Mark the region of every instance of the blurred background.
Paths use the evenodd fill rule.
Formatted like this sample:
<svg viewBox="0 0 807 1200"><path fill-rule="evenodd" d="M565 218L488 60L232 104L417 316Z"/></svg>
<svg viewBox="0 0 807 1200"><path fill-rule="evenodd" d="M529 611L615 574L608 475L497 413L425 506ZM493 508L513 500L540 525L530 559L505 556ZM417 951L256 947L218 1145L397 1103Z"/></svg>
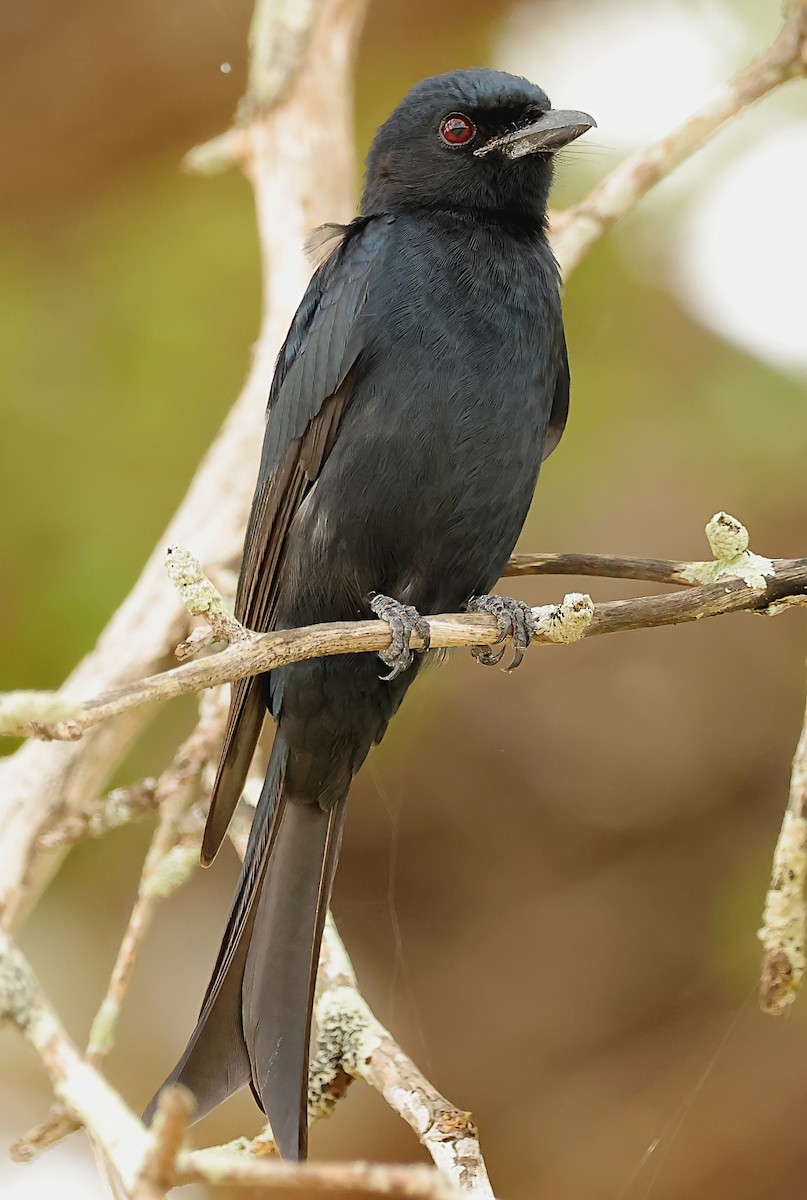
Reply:
<svg viewBox="0 0 807 1200"><path fill-rule="evenodd" d="M807 1001L779 1022L756 1010L757 926L804 704L805 621L795 612L774 621L748 615L535 652L513 677L479 669L465 653L424 676L356 784L333 907L371 1005L440 1089L477 1119L497 1194L510 1200L752 1200L803 1190L807 1155ZM2 382L2 687L56 687L130 588L239 388L258 326L258 260L250 188L236 172L203 181L178 169L185 150L226 128L244 83L249 0L74 0L0 5L0 378ZM705 557L704 522L722 507L750 526L753 548L772 557L807 554L805 483L807 91L793 83L736 122L601 244L569 281L565 305L573 379L572 415L561 448L546 465L520 549ZM410 84L433 72L484 63L526 74L543 85L557 105L592 111L600 128L562 157L555 203L575 202L627 152L675 123L775 34L780 0L564 0L373 3L360 46L356 90L358 152ZM232 852L167 903L140 957L109 1075L137 1111L174 1061L193 1023L238 869ZM146 822L74 849L21 938L73 1036L83 1045L128 916L151 826ZM367 1088L356 1084L332 1120L314 1128L315 1156L411 1161L422 1154L413 1136ZM57 1187L62 1200L103 1195L81 1134L26 1168L0 1162L1 1194L23 1200ZM14 1033L2 1033L1 1147L45 1115L51 1096L42 1071ZM119 783L161 770L187 725L191 709L166 709L118 774ZM579 586L601 599L640 592L638 585L545 578L512 586L536 604ZM258 1113L243 1095L198 1127L200 1144L259 1129Z"/></svg>

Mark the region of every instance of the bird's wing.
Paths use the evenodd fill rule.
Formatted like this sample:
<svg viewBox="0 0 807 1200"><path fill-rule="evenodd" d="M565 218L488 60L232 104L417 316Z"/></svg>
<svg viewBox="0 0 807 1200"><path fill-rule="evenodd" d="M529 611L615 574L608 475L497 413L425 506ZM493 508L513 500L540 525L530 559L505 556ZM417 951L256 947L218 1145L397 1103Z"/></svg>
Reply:
<svg viewBox="0 0 807 1200"><path fill-rule="evenodd" d="M546 431L542 460L546 459L557 446L563 434L567 420L569 408L570 376L565 338L561 332L560 363L552 405Z"/></svg>
<svg viewBox="0 0 807 1200"><path fill-rule="evenodd" d="M296 512L332 448L341 414L353 388L351 373L361 353L365 334L363 312L371 282L383 259L393 218L359 219L343 229L343 235L313 276L279 355L269 397L268 416L257 485L248 522L235 608L236 617L251 630L265 632L272 626L288 530ZM265 691L258 677L234 683L224 742L202 846L202 862L211 862L221 843L241 793L266 711Z"/></svg>

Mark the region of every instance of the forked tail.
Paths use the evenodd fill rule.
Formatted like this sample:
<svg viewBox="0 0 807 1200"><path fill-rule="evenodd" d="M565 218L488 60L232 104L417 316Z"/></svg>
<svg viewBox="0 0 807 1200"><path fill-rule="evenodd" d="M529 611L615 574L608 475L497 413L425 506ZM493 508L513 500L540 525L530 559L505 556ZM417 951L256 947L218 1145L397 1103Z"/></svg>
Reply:
<svg viewBox="0 0 807 1200"><path fill-rule="evenodd" d="M344 798L328 810L286 794L283 788L288 749L278 730L257 809L236 894L218 956L195 1029L180 1061L162 1086L178 1081L188 1087L196 1098L198 1118L248 1083L269 1120L281 1155L289 1160L305 1159L307 1150L307 1094L309 1043L319 947L339 852L346 804ZM151 1121L159 1092L147 1108L144 1120Z"/></svg>

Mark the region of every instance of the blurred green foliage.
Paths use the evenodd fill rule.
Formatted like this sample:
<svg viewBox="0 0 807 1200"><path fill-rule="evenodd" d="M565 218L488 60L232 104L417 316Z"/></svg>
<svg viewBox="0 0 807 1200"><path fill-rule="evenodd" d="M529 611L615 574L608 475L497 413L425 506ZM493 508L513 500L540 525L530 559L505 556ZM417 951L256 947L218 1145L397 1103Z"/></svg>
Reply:
<svg viewBox="0 0 807 1200"><path fill-rule="evenodd" d="M113 608L125 595L179 500L240 386L257 326L259 295L256 237L249 186L234 173L204 183L180 174L175 162L164 162L129 179L97 207L48 232L18 230L0 242L0 371L4 393L4 465L0 480L5 585L0 592L0 621L5 633L0 686L54 687L92 642Z"/></svg>

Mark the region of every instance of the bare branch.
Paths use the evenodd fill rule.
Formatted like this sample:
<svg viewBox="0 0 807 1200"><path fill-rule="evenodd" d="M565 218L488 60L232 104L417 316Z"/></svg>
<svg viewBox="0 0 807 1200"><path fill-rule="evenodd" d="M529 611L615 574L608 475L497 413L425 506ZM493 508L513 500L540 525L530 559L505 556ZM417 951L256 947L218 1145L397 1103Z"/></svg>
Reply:
<svg viewBox="0 0 807 1200"><path fill-rule="evenodd" d="M175 1183L177 1158L195 1107L194 1099L190 1091L180 1085L175 1084L161 1091L153 1121L150 1141L145 1152L135 1188L135 1200L162 1200Z"/></svg>
<svg viewBox="0 0 807 1200"><path fill-rule="evenodd" d="M351 1197L363 1195L390 1197L394 1200L462 1200L462 1195L433 1168L421 1165L388 1165L359 1162L298 1164L238 1154L223 1148L212 1148L208 1150L186 1152L180 1155L177 1166L177 1183L202 1182L218 1186L233 1185L258 1189L308 1192L321 1190L329 1195L345 1195Z"/></svg>
<svg viewBox="0 0 807 1200"><path fill-rule="evenodd" d="M554 553L535 554L524 553L511 556L503 572L502 578L541 575L571 575L576 576L627 579L670 584L692 585L693 579L685 577L685 572L694 565L688 561L651 559L597 554Z"/></svg>
<svg viewBox="0 0 807 1200"><path fill-rule="evenodd" d="M754 102L788 81L806 74L805 46L807 41L807 2L801 0L790 5L790 13L774 42L733 77L701 108L670 133L626 159L613 171L580 203L553 217L553 250L564 274L568 275L613 225L633 209L648 191L706 143L720 128Z"/></svg>

